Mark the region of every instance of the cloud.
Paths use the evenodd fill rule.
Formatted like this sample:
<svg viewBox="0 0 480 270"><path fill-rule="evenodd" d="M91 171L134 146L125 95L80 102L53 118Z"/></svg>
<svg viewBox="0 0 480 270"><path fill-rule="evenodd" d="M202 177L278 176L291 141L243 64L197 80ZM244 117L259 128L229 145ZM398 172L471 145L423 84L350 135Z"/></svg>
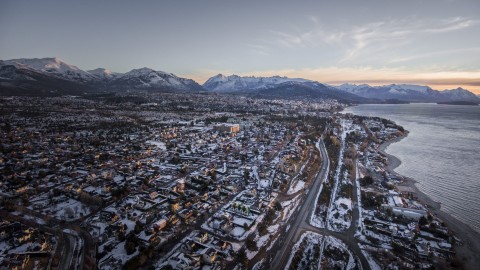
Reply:
<svg viewBox="0 0 480 270"><path fill-rule="evenodd" d="M270 54L270 48L266 46L262 45L254 44L247 44L247 47L249 47L248 54L263 56L271 55Z"/></svg>
<svg viewBox="0 0 480 270"><path fill-rule="evenodd" d="M480 53L480 48L459 48L461 49L456 49L446 50L431 52L423 53L401 57L394 58L388 61L390 63L395 63L408 62L414 60L427 58L436 57L444 55L463 53L469 52L470 53Z"/></svg>
<svg viewBox="0 0 480 270"><path fill-rule="evenodd" d="M421 19L409 18L398 20L384 20L361 24L345 29L331 28L324 24L315 16L307 16L308 25L291 31L273 29L269 31L264 40L258 42L257 46L263 46L262 52L280 47L288 49L312 49L325 44L332 53L340 56L335 60L338 64L359 63L363 64L376 61L388 64L409 61L409 57L399 57L391 61L384 61L390 58L393 49L404 48L401 53L408 53L408 44L424 44L426 39L432 36L458 31L478 25L480 21L463 17L455 17L444 19Z"/></svg>
<svg viewBox="0 0 480 270"><path fill-rule="evenodd" d="M316 16L310 15L306 17L312 22L312 23L317 24L319 23L318 18Z"/></svg>
<svg viewBox="0 0 480 270"><path fill-rule="evenodd" d="M429 33L442 33L460 30L466 28L470 27L479 23L479 22L480 21L471 19L460 17L452 17L454 18L450 18L443 20L439 21L440 26L435 28L426 29L422 32Z"/></svg>
<svg viewBox="0 0 480 270"><path fill-rule="evenodd" d="M318 37L318 33L314 31L308 31L298 34L290 34L285 32L273 30L270 32L272 33L276 36L275 41L277 43L289 48L302 47L309 46L315 43L312 42L317 35Z"/></svg>
<svg viewBox="0 0 480 270"><path fill-rule="evenodd" d="M362 26L354 28L348 36L352 36L353 46L345 52L345 56L340 60L340 64L356 58L375 54L383 50L389 49L417 41L421 40L427 35L431 35L456 31L476 25L479 22L468 18L457 17L439 20L397 20L383 21L366 24ZM431 25L439 25L432 28Z"/></svg>

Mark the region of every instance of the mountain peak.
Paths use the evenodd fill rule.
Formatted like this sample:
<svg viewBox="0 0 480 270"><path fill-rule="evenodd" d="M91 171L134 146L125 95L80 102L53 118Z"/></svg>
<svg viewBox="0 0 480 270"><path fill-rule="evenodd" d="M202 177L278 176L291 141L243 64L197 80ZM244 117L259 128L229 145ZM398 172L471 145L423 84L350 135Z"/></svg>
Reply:
<svg viewBox="0 0 480 270"><path fill-rule="evenodd" d="M94 79L93 75L85 71L84 71L73 65L68 64L57 57L48 57L46 58L34 58L28 59L24 58L7 60L4 61L4 64L12 65L18 68L24 68L51 74L65 79L71 79L84 82Z"/></svg>
<svg viewBox="0 0 480 270"><path fill-rule="evenodd" d="M465 101L480 102L477 96L467 90L460 87L456 89L440 91L434 90L428 86L409 84L392 84L381 86L376 86L372 87L367 85L365 86L360 85L342 84L336 88L338 89L367 98L388 99L394 99L411 102L433 102L456 101Z"/></svg>
<svg viewBox="0 0 480 270"><path fill-rule="evenodd" d="M134 69L120 76L112 81L113 85L123 88L128 87L143 89L175 90L188 91L201 91L204 89L202 87L192 80L184 78L179 77L171 73L160 71L156 71L150 68L144 67L142 68Z"/></svg>
<svg viewBox="0 0 480 270"><path fill-rule="evenodd" d="M178 77L173 74L155 70L145 67L132 70L124 74L116 73L103 68L97 68L89 71L85 71L73 65L68 64L56 57L49 57L45 58L16 59L0 61L0 68L3 68L2 78L11 80L10 82L17 80L29 80L29 85L33 88L37 89L41 84L32 83L36 81L41 81L45 84L54 85L53 88L66 89L73 91L79 91L84 88L86 92L93 89L116 89L120 90L131 89L145 89L159 91L203 91L204 89L194 81L190 79Z"/></svg>
<svg viewBox="0 0 480 270"><path fill-rule="evenodd" d="M235 74L227 76L219 74L208 79L203 85L207 90L222 92L249 91L260 89L264 89L276 85L287 82L313 82L305 79L297 78L290 78L277 76L267 77L243 76L235 75Z"/></svg>
<svg viewBox="0 0 480 270"><path fill-rule="evenodd" d="M110 70L103 68L97 68L95 69L86 71L96 77L102 79L102 80L109 79L113 79L123 74L113 72Z"/></svg>
<svg viewBox="0 0 480 270"><path fill-rule="evenodd" d="M154 72L156 71L152 69L147 67L143 67L141 68L133 69L130 71L128 72L134 72L145 73Z"/></svg>
<svg viewBox="0 0 480 270"><path fill-rule="evenodd" d="M95 69L86 71L93 74L110 74L114 73L110 70L103 68L97 68Z"/></svg>
<svg viewBox="0 0 480 270"><path fill-rule="evenodd" d="M33 69L40 70L44 70L48 68L53 68L58 69L62 66L71 68L72 69L78 69L76 66L70 65L61 60L60 58L56 57L47 57L45 58L30 58L32 59L25 58L13 59L9 60L5 60L7 63L20 66L26 66Z"/></svg>

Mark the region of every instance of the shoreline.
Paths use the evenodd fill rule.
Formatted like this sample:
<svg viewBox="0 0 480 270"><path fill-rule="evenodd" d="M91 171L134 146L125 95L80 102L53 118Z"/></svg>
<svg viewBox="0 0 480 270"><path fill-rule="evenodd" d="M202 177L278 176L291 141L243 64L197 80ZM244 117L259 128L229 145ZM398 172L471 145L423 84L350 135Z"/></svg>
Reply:
<svg viewBox="0 0 480 270"><path fill-rule="evenodd" d="M389 145L400 141L408 136L408 130L405 134L392 140L383 143L376 149L389 160L386 169L389 173L400 176L405 180L396 186L399 187L403 187L403 189L414 194L418 201L427 206L428 210L435 216L439 218L447 224L448 228L452 231L455 236L463 242L463 244L456 243L454 246L454 250L456 253L458 259L465 265L466 269L477 269L478 265L480 265L480 233L476 231L468 225L442 210L441 209L441 202L436 202L424 193L418 189L416 185L417 181L413 179L400 174L394 171L401 164L401 160L395 156L389 154L385 152Z"/></svg>

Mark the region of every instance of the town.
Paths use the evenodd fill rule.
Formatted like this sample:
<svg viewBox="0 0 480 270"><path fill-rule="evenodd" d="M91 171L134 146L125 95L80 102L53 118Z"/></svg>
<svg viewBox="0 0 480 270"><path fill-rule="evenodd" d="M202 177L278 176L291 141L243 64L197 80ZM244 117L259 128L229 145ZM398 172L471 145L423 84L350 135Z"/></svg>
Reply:
<svg viewBox="0 0 480 270"><path fill-rule="evenodd" d="M390 161L381 149L383 145L406 136L408 132L390 120L339 113L346 105L333 100L280 100L205 93L132 93L53 97L0 97L0 269L355 269L411 269L462 268L462 263L455 257L455 246L462 244L443 221L431 214L428 207L417 199L403 177L387 169Z"/></svg>

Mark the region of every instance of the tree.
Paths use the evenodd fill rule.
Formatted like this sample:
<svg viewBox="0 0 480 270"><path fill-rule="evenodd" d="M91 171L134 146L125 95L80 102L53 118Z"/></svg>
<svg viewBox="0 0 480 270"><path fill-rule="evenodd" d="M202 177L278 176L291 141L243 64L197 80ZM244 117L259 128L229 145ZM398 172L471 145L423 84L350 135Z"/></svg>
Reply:
<svg viewBox="0 0 480 270"><path fill-rule="evenodd" d="M72 208L71 207L67 207L65 210L66 217L69 218L73 218L74 216L74 212Z"/></svg>
<svg viewBox="0 0 480 270"><path fill-rule="evenodd" d="M267 232L267 227L266 225L263 221L259 223L257 227L258 229L258 231L260 235L261 236L265 235Z"/></svg>
<svg viewBox="0 0 480 270"><path fill-rule="evenodd" d="M238 262L245 266L246 267L248 267L248 258L246 252L244 248L242 248L242 250L241 248L237 254L237 258Z"/></svg>
<svg viewBox="0 0 480 270"><path fill-rule="evenodd" d="M244 180L246 185L248 185L248 181L250 177L250 174L248 170L246 168L244 171Z"/></svg>
<svg viewBox="0 0 480 270"><path fill-rule="evenodd" d="M214 182L215 180L216 182L217 176L216 170L212 169L214 170L210 170L208 173L208 174L211 178Z"/></svg>
<svg viewBox="0 0 480 270"><path fill-rule="evenodd" d="M373 178L371 176L367 175L360 179L360 182L362 186L365 186L373 184Z"/></svg>
<svg viewBox="0 0 480 270"><path fill-rule="evenodd" d="M280 211L282 210L282 206L280 202L276 200L275 199L274 206L274 207L276 211Z"/></svg>
<svg viewBox="0 0 480 270"><path fill-rule="evenodd" d="M405 249L402 245L394 241L393 240L391 246L392 244L393 251L395 254L400 255L404 253Z"/></svg>
<svg viewBox="0 0 480 270"><path fill-rule="evenodd" d="M134 230L136 234L140 233L143 228L143 225L138 219L135 224L135 226Z"/></svg>
<svg viewBox="0 0 480 270"><path fill-rule="evenodd" d="M270 225L273 221L275 217L275 210L271 208L270 207L267 211L267 212L265 216L265 221L267 225Z"/></svg>
<svg viewBox="0 0 480 270"><path fill-rule="evenodd" d="M428 222L426 218L424 217L426 216L422 216L421 218L420 216L419 223L418 221L419 225L424 226L427 224L428 224Z"/></svg>
<svg viewBox="0 0 480 270"><path fill-rule="evenodd" d="M254 239L255 235L253 234L252 234L248 236L245 243L246 248L251 251L255 251L258 250L257 244L256 243Z"/></svg>
<svg viewBox="0 0 480 270"><path fill-rule="evenodd" d="M130 241L127 240L124 247L126 252L127 252L127 255L130 255L134 253L136 249L136 247L134 243Z"/></svg>
<svg viewBox="0 0 480 270"><path fill-rule="evenodd" d="M125 244L125 249L128 255L132 254L136 249L137 244L138 246L138 239L136 235L132 232L130 232L127 236Z"/></svg>
<svg viewBox="0 0 480 270"><path fill-rule="evenodd" d="M433 216L429 213L427 217L428 221L431 222L433 221Z"/></svg>

